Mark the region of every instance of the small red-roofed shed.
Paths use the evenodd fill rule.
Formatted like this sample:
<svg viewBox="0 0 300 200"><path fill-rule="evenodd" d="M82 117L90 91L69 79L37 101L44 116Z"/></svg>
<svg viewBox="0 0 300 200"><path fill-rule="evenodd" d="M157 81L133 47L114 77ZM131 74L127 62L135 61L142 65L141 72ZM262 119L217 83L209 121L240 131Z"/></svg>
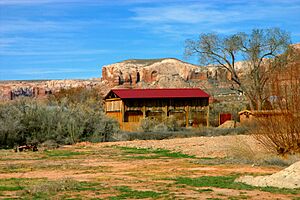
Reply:
<svg viewBox="0 0 300 200"><path fill-rule="evenodd" d="M105 111L107 115L118 120L122 129L128 131L133 131L138 129L141 120L147 118L154 118L159 121L164 121L171 117L175 118L179 125L184 126L196 126L204 124L208 125L209 105L209 94L198 88L167 88L165 89L113 89L105 96Z"/></svg>

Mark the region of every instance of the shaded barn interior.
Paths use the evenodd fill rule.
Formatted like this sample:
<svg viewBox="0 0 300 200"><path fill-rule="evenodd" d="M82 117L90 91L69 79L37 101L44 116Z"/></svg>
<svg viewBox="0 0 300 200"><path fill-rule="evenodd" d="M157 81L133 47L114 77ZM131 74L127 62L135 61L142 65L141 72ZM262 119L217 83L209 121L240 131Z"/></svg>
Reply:
<svg viewBox="0 0 300 200"><path fill-rule="evenodd" d="M105 111L107 115L116 119L120 124L122 130L129 131L134 131L138 129L141 120L147 118L154 118L161 122L171 116L175 118L179 125L188 127L191 126L208 125L209 105L209 95L203 91L197 88L192 88L186 89L181 89L113 89L105 96Z"/></svg>

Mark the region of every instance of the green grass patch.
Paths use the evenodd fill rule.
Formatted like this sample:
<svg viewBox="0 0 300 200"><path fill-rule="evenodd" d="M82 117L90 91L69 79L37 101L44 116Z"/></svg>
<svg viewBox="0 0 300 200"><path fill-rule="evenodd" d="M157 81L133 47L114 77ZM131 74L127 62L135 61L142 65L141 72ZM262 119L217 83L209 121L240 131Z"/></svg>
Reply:
<svg viewBox="0 0 300 200"><path fill-rule="evenodd" d="M19 186L6 186L0 185L0 191L14 191L23 190L24 188L25 187Z"/></svg>
<svg viewBox="0 0 300 200"><path fill-rule="evenodd" d="M121 194L117 196L111 197L108 199L112 200L129 199L141 199L150 198L154 199L160 197L160 195L163 193L160 193L152 191L146 191L134 190L130 188L127 186L117 186L119 187L115 187L115 189L122 193Z"/></svg>
<svg viewBox="0 0 300 200"><path fill-rule="evenodd" d="M158 159L162 157L158 155L147 155L149 156L146 155L144 156L126 156L125 160L126 159L134 159L138 160L151 159Z"/></svg>
<svg viewBox="0 0 300 200"><path fill-rule="evenodd" d="M233 175L229 176L204 176L197 178L180 177L176 179L175 178L176 184L182 184L197 187L210 187L223 188L239 190L257 190L264 191L272 193L291 194L300 194L300 189L290 189L271 187L258 187L252 186L242 183L234 182L234 181L237 177L237 175Z"/></svg>
<svg viewBox="0 0 300 200"><path fill-rule="evenodd" d="M77 187L76 190L79 191L97 191L103 189L100 183L90 182L79 182Z"/></svg>
<svg viewBox="0 0 300 200"><path fill-rule="evenodd" d="M124 153L129 154L149 154L151 153L151 149L147 148L142 148L126 147L122 146L120 147L116 146L116 148L121 149Z"/></svg>
<svg viewBox="0 0 300 200"><path fill-rule="evenodd" d="M130 159L150 159L169 158L195 158L195 156L191 155L184 154L180 152L173 152L169 150L163 149L157 149L143 148L125 147L116 147L122 150L124 154L137 154L137 156L135 155L128 156L125 158ZM143 155L140 155L141 154Z"/></svg>
<svg viewBox="0 0 300 200"><path fill-rule="evenodd" d="M79 155L86 155L86 152L78 152L66 150L45 150L44 153L49 157L62 157L66 158L67 157L71 157Z"/></svg>

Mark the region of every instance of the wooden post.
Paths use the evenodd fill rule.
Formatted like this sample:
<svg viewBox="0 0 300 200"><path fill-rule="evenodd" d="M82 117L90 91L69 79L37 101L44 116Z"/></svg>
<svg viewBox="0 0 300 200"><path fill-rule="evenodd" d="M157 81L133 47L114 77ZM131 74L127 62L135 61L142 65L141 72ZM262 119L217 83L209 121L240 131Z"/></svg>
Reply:
<svg viewBox="0 0 300 200"><path fill-rule="evenodd" d="M123 101L121 101L121 122L123 126L123 123L125 119L125 105Z"/></svg>
<svg viewBox="0 0 300 200"><path fill-rule="evenodd" d="M209 114L210 110L209 105L207 107L207 118L206 119L207 123L207 127L209 127L209 116L210 112Z"/></svg>
<svg viewBox="0 0 300 200"><path fill-rule="evenodd" d="M145 100L143 100L143 104L142 108L143 118L144 120L146 117L146 111Z"/></svg>
<svg viewBox="0 0 300 200"><path fill-rule="evenodd" d="M168 106L167 102L165 102L166 104L167 105L163 106L163 110L165 114L163 117L165 119L167 119L168 115Z"/></svg>
<svg viewBox="0 0 300 200"><path fill-rule="evenodd" d="M143 115L143 119L147 118L146 117L146 108L144 104L142 108Z"/></svg>
<svg viewBox="0 0 300 200"><path fill-rule="evenodd" d="M186 127L190 126L189 125L189 107L188 104L185 108L186 116Z"/></svg>

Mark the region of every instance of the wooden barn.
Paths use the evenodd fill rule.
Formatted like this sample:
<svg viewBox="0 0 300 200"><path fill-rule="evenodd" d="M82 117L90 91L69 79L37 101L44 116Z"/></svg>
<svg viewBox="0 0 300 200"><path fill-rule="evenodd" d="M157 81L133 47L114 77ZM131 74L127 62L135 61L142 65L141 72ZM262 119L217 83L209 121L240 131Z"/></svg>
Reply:
<svg viewBox="0 0 300 200"><path fill-rule="evenodd" d="M177 122L182 126L190 126L209 125L208 117L209 115L209 95L200 89L196 88L177 88L175 89L113 89L105 96L105 111L107 115L116 119L117 119L120 124L122 130L129 131L135 131L139 126L140 121L146 117L155 118L161 122L171 116L176 118Z"/></svg>

